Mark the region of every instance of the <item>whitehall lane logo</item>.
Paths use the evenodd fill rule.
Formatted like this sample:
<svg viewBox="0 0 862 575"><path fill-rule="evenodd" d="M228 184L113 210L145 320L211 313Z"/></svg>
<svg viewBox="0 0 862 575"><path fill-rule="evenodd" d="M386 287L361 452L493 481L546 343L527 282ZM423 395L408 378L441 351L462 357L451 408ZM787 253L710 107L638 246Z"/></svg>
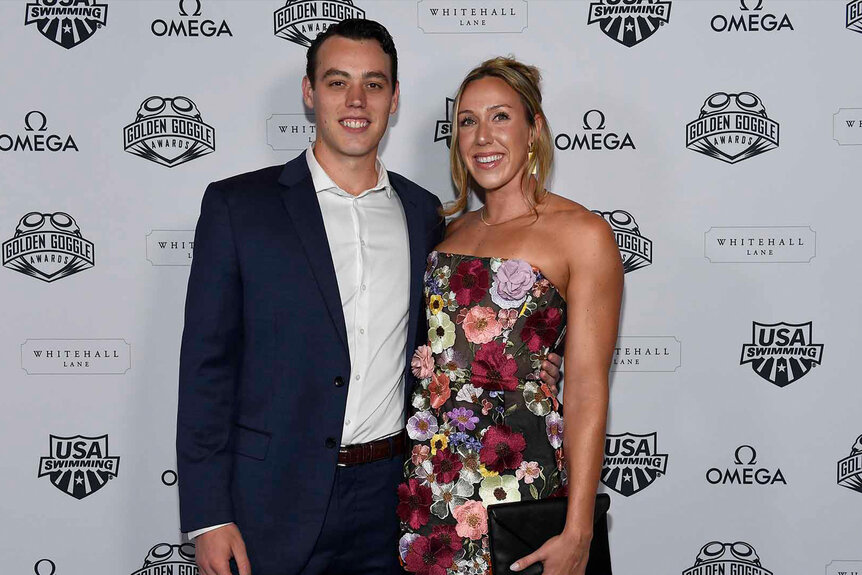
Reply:
<svg viewBox="0 0 862 575"><path fill-rule="evenodd" d="M641 435L628 433L620 434L610 434L606 435L601 481L609 488L627 497L636 494L652 484L657 478L666 474L668 455L657 453L657 432L652 433Z"/></svg>
<svg viewBox="0 0 862 575"><path fill-rule="evenodd" d="M703 546L697 556L693 566L683 571L682 575L740 574L751 575L773 575L771 571L763 567L758 554L751 544L740 541L729 543L725 543L717 541L712 541Z"/></svg>
<svg viewBox="0 0 862 575"><path fill-rule="evenodd" d="M180 544L159 543L151 548L144 560L142 568L135 571L130 575L163 575L167 574L186 575L198 575L199 571L195 561L195 546L189 542Z"/></svg>
<svg viewBox="0 0 862 575"><path fill-rule="evenodd" d="M365 18L365 11L355 6L351 0L287 0L284 6L274 11L274 32L275 36L292 42L301 46L308 47L318 34L325 31L331 25L345 19L352 18Z"/></svg>
<svg viewBox="0 0 862 575"><path fill-rule="evenodd" d="M840 145L862 145L862 108L841 108L833 116L833 139Z"/></svg>
<svg viewBox="0 0 862 575"><path fill-rule="evenodd" d="M27 339L21 346L21 368L29 375L102 375L106 374L123 375L131 368L131 345L121 338L115 339Z"/></svg>
<svg viewBox="0 0 862 575"><path fill-rule="evenodd" d="M611 370L626 372L675 372L681 365L681 343L675 336L619 336L616 347L615 346Z"/></svg>
<svg viewBox="0 0 862 575"><path fill-rule="evenodd" d="M630 48L640 43L650 37L662 26L669 22L672 2L657 0L601 0L589 4L588 25L598 24L603 33L612 39Z"/></svg>
<svg viewBox="0 0 862 575"><path fill-rule="evenodd" d="M48 123L46 115L38 110L32 110L24 116L24 133L14 134L0 133L0 152L55 152L80 151L72 135L55 134L47 128Z"/></svg>
<svg viewBox="0 0 862 575"><path fill-rule="evenodd" d="M764 10L764 0L739 0L739 12L734 14L717 14L712 17L710 24L713 31L718 32L779 32L783 30L795 30L788 14L778 15Z"/></svg>
<svg viewBox="0 0 862 575"><path fill-rule="evenodd" d="M417 7L418 27L426 34L519 33L528 27L528 0L472 0L456 2L449 0L419 0Z"/></svg>
<svg viewBox="0 0 862 575"><path fill-rule="evenodd" d="M772 469L757 464L757 451L751 445L741 445L734 452L734 463L733 467L720 468L714 467L707 470L706 479L709 484L716 485L772 486L777 484L788 485L781 468Z"/></svg>
<svg viewBox="0 0 862 575"><path fill-rule="evenodd" d="M82 236L80 228L72 216L64 212L45 213L33 211L26 214L21 218L16 228L14 237L4 242L2 246L2 262L5 267L46 282L52 282L93 267L95 263L95 251L94 244Z"/></svg>
<svg viewBox="0 0 862 575"><path fill-rule="evenodd" d="M266 120L267 136L267 144L274 150L304 150L314 143L316 136L315 116L302 113L294 113L292 114L273 114Z"/></svg>
<svg viewBox="0 0 862 575"><path fill-rule="evenodd" d="M181 18L169 20L157 19L151 23L151 32L158 37L189 37L196 38L200 37L209 38L227 36L232 38L233 34L226 20L219 21L206 18L198 18L202 13L202 7L201 0L179 0L179 14Z"/></svg>
<svg viewBox="0 0 862 575"><path fill-rule="evenodd" d="M147 245L147 260L154 266L190 266L193 258L194 240L194 230L153 230L146 235Z"/></svg>
<svg viewBox="0 0 862 575"><path fill-rule="evenodd" d="M626 131L622 135L614 130L606 130L606 120L605 115L601 110L593 109L586 112L583 117L582 132L573 134L560 133L555 137L554 142L556 148L561 151L576 150L601 151L607 150L611 151L629 149L637 149L630 134Z"/></svg>
<svg viewBox="0 0 862 575"><path fill-rule="evenodd" d="M453 112L455 100L447 96L445 104L445 119L436 121L434 142L445 141L447 148L451 148Z"/></svg>
<svg viewBox="0 0 862 575"><path fill-rule="evenodd" d="M728 163L734 164L774 149L779 146L779 124L767 116L765 107L761 99L752 92L729 93L717 92L708 97L701 108L699 118L686 125L686 148Z"/></svg>
<svg viewBox="0 0 862 575"><path fill-rule="evenodd" d="M602 216L611 226L621 253L624 272L628 273L642 268L652 264L653 245L651 240L643 236L633 215L625 210L616 210L608 212L593 210L598 215Z"/></svg>
<svg viewBox="0 0 862 575"><path fill-rule="evenodd" d="M862 575L862 560L834 560L827 564L826 566L825 575Z"/></svg>
<svg viewBox="0 0 862 575"><path fill-rule="evenodd" d="M862 0L852 0L846 4L846 26L848 30L862 33Z"/></svg>
<svg viewBox="0 0 862 575"><path fill-rule="evenodd" d="M862 435L860 435L852 446L850 451L850 455L840 460L837 467L837 481L839 485L853 490L862 493Z"/></svg>
<svg viewBox="0 0 862 575"><path fill-rule="evenodd" d="M779 387L784 387L808 374L814 366L821 364L824 345L812 343L813 322L798 324L783 323L765 324L753 322L751 343L743 345L740 365L751 364L752 369L761 377Z"/></svg>
<svg viewBox="0 0 862 575"><path fill-rule="evenodd" d="M79 500L89 496L104 487L109 480L117 477L120 457L110 456L108 449L108 435L93 437L78 436L66 437L50 435L50 455L40 458L38 477L48 477L53 485L61 491Z"/></svg>
<svg viewBox="0 0 862 575"><path fill-rule="evenodd" d="M215 151L215 129L204 122L197 106L192 100L184 96L167 97L151 96L143 101L138 110L135 121L124 128L124 147L127 152L161 165L171 168L211 153Z"/></svg>
<svg viewBox="0 0 862 575"><path fill-rule="evenodd" d="M808 226L746 227L728 226L730 227L711 227L704 235L704 256L711 263L809 263L816 255L816 232Z"/></svg>
<svg viewBox="0 0 862 575"><path fill-rule="evenodd" d="M107 24L107 4L88 0L39 0L26 3L25 25L35 24L40 33L46 38L67 49L75 47L88 39L98 30Z"/></svg>

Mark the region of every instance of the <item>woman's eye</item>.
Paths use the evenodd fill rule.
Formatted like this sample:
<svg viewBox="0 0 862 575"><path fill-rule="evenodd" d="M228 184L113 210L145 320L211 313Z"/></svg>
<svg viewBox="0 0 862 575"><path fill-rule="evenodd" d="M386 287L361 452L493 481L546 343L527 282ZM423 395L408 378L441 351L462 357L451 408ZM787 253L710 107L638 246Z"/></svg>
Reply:
<svg viewBox="0 0 862 575"><path fill-rule="evenodd" d="M466 126L474 124L476 122L471 118L467 117L462 119L459 124L461 126Z"/></svg>
<svg viewBox="0 0 862 575"><path fill-rule="evenodd" d="M500 113L496 114L494 118L497 119L501 120L505 120L509 119L509 115L503 112L498 112Z"/></svg>

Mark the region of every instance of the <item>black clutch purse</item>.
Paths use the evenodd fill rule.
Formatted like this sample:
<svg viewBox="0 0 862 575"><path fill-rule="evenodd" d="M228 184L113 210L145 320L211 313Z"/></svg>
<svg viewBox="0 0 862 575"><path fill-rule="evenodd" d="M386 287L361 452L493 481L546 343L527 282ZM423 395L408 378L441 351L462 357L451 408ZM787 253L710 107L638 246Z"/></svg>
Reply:
<svg viewBox="0 0 862 575"><path fill-rule="evenodd" d="M489 538L492 568L494 575L509 575L514 573L508 567L517 560L534 552L549 539L561 533L565 525L568 503L566 498L548 498L540 500L498 504L487 506L488 518ZM594 530L585 575L612 575L608 538L607 515L610 505L610 496L603 493L596 496L594 519ZM543 572L542 562L538 562L516 574L537 575Z"/></svg>

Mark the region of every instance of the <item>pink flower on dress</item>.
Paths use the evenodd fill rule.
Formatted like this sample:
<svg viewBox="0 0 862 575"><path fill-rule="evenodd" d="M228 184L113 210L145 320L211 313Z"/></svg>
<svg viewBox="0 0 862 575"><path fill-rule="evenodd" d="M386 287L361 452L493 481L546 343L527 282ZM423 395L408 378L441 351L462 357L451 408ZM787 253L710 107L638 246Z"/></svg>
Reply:
<svg viewBox="0 0 862 575"><path fill-rule="evenodd" d="M501 334L502 328L496 317L496 313L492 308L476 306L470 309L465 317L462 326L466 337L471 343L480 344L488 343Z"/></svg>
<svg viewBox="0 0 862 575"><path fill-rule="evenodd" d="M432 355L432 351L430 347L426 345L422 345L415 351L411 361L412 374L419 379L423 379L433 376L434 362Z"/></svg>
<svg viewBox="0 0 862 575"><path fill-rule="evenodd" d="M431 406L436 409L444 405L451 395L450 382L449 377L444 374L434 374L428 388L431 394Z"/></svg>
<svg viewBox="0 0 862 575"><path fill-rule="evenodd" d="M453 515L457 522L456 529L457 536L468 538L475 541L480 539L488 532L487 521L487 511L481 502L476 500L471 500L453 509Z"/></svg>
<svg viewBox="0 0 862 575"><path fill-rule="evenodd" d="M521 465L515 472L515 477L519 480L523 480L525 484L531 484L536 479L540 477L541 472L541 468L537 462L530 462L522 461Z"/></svg>
<svg viewBox="0 0 862 575"><path fill-rule="evenodd" d="M427 445L417 445L413 447L411 458L411 463L415 466L419 466L423 462L431 457L430 451L430 447Z"/></svg>
<svg viewBox="0 0 862 575"><path fill-rule="evenodd" d="M517 309L501 309L498 313L497 319L501 326L503 330L509 329L513 327L517 321L519 313Z"/></svg>

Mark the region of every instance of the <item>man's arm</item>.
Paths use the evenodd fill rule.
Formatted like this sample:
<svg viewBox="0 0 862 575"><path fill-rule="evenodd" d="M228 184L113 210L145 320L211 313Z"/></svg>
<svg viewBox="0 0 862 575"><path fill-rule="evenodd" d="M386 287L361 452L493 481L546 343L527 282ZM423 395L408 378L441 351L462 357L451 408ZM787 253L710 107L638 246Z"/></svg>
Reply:
<svg viewBox="0 0 862 575"><path fill-rule="evenodd" d="M231 454L226 451L234 418L234 405L241 354L242 330L242 286L228 207L220 189L211 183L204 196L195 236L195 249L186 298L185 321L180 359L177 435L176 443L182 531L189 531L230 522L234 520L230 494Z"/></svg>

